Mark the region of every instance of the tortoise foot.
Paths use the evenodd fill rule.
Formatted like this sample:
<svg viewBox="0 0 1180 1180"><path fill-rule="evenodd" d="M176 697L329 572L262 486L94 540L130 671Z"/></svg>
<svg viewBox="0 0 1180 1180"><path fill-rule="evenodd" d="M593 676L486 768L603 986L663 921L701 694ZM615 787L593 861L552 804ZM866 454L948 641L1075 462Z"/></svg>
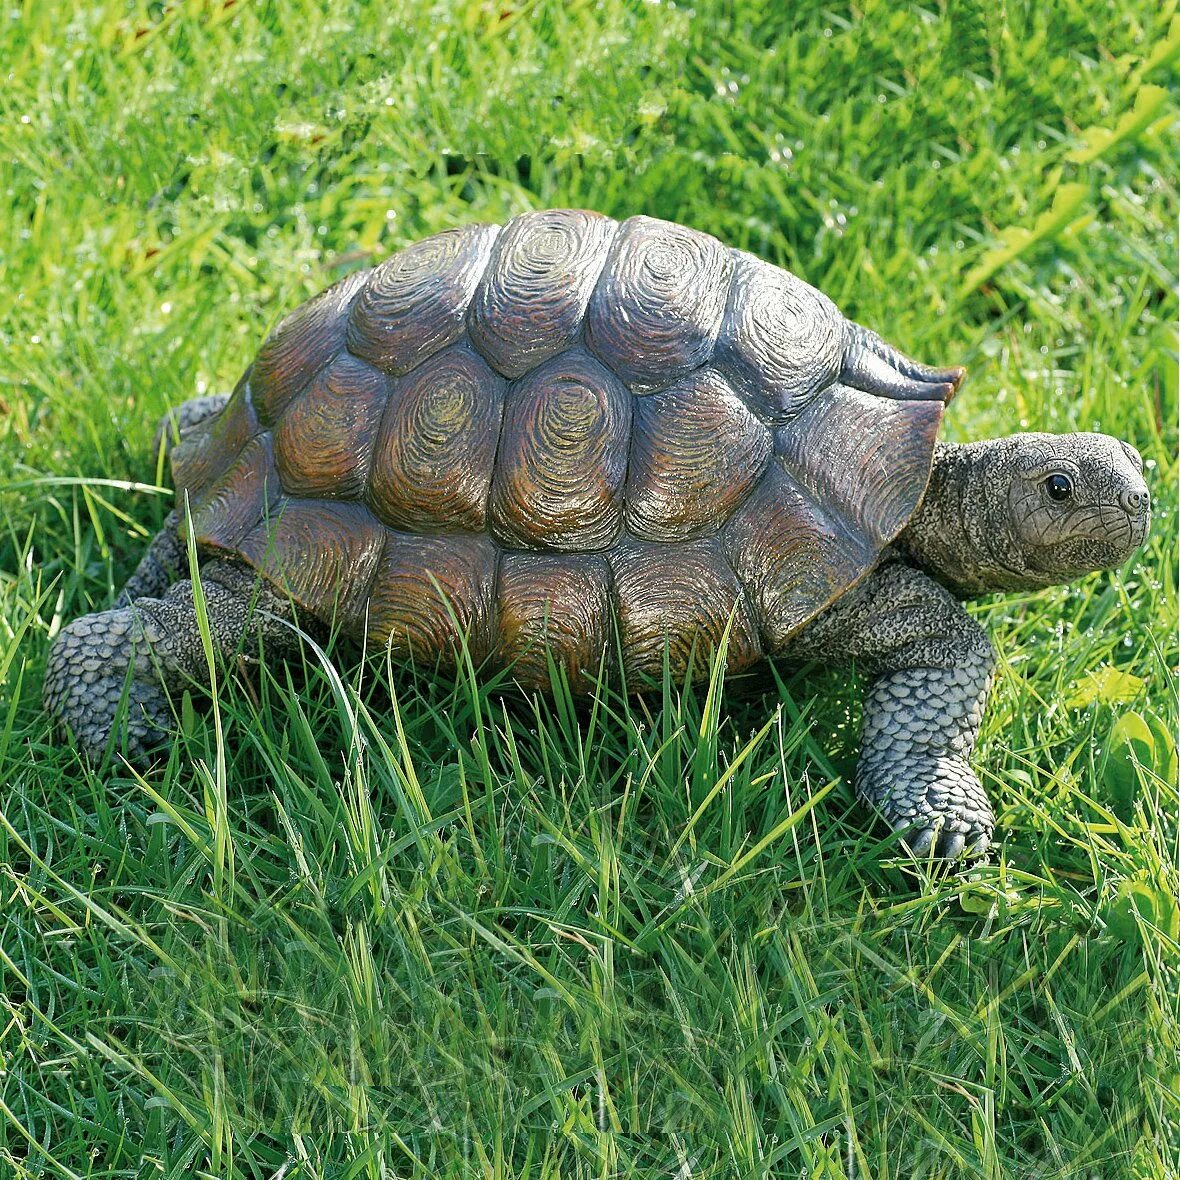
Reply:
<svg viewBox="0 0 1180 1180"><path fill-rule="evenodd" d="M907 757L886 763L862 762L857 781L858 792L865 801L879 810L894 830L903 831L905 845L916 857L940 859L974 858L984 855L989 848L996 820L985 792L966 760L952 753L912 752Z"/></svg>

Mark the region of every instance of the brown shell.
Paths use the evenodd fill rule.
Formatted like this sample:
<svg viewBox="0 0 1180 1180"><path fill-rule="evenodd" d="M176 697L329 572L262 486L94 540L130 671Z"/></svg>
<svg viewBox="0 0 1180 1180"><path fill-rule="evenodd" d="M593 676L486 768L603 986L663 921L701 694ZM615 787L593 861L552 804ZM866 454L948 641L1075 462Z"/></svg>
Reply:
<svg viewBox="0 0 1180 1180"><path fill-rule="evenodd" d="M288 593L300 609L401 658L454 666L463 644L473 659L508 666L523 685L547 686L554 668L584 691L619 650L630 678L702 672L726 634L728 667L739 668L781 648L791 635L870 570L924 494L942 402L887 400L839 384L847 324L828 299L793 276L690 229L640 216L620 223L585 211L553 210L522 215L503 227L469 226L435 235L344 281L289 315L270 336L221 415L189 432L171 454L180 503L188 506L199 547L246 562Z"/></svg>

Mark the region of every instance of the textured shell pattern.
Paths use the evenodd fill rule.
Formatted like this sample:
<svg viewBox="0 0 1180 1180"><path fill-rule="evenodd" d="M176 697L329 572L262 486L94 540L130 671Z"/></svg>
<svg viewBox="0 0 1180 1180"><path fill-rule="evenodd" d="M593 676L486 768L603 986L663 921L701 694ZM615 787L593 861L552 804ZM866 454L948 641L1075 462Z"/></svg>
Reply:
<svg viewBox="0 0 1180 1180"><path fill-rule="evenodd" d="M588 211L555 210L522 215L503 227L471 224L412 244L372 270L355 273L296 310L272 332L221 415L194 430L173 452L174 478L202 551L243 560L290 594L298 607L356 637L392 646L395 658L454 662L462 639L474 659L508 664L525 685L548 685L551 659L581 689L620 651L628 677L659 674L666 654L674 673L701 672L724 637L731 670L780 649L793 633L863 576L910 517L925 488L942 404L881 399L839 383L847 323L829 299L789 273L685 227L640 216L619 223Z"/></svg>

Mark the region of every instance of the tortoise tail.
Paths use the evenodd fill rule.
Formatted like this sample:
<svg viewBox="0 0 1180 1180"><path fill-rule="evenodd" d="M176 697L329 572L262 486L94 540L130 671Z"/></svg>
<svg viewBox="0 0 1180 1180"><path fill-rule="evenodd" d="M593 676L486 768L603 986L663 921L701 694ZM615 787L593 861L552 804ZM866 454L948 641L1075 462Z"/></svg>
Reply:
<svg viewBox="0 0 1180 1180"><path fill-rule="evenodd" d="M948 403L963 381L967 370L963 367L936 368L922 364L906 356L880 338L875 332L850 321L846 335L840 380L846 385L864 392L899 400L939 400Z"/></svg>

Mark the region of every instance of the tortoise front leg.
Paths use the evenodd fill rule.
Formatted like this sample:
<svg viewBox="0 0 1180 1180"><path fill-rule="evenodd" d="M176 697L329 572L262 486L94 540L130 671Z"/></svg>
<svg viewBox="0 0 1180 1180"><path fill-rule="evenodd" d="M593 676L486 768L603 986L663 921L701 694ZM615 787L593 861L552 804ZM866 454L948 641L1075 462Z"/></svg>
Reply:
<svg viewBox="0 0 1180 1180"><path fill-rule="evenodd" d="M989 847L995 820L987 797L968 760L975 746L995 662L994 648L983 630L947 591L920 571L893 563L878 569L859 587L803 629L786 654L792 658L861 663L875 676L865 700L861 752L856 781L858 793L885 816L894 829L907 829L906 842L916 854L949 857L981 855Z"/></svg>
<svg viewBox="0 0 1180 1180"><path fill-rule="evenodd" d="M120 721L124 752L132 763L145 765L154 749L167 740L173 727L169 693L193 687L208 689L209 675L197 622L191 581L177 581L161 598L138 597L130 604L78 618L63 629L50 651L43 687L45 707L74 738L84 755L94 763L101 759ZM256 653L258 638L265 640L268 652L281 656L296 649L297 635L280 620L293 618L289 604L242 568L217 561L202 567L201 576L215 655L223 663L241 651L247 658Z"/></svg>

